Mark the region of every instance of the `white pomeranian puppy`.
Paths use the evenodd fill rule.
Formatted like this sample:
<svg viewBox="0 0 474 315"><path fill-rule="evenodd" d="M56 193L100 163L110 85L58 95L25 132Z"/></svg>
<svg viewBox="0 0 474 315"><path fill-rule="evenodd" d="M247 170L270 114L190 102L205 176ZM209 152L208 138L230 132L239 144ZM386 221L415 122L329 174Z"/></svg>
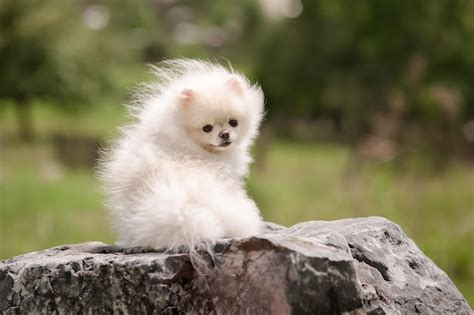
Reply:
<svg viewBox="0 0 474 315"><path fill-rule="evenodd" d="M110 150L104 153L99 170L119 239L117 244L123 246L145 246L160 249L174 249L184 245L192 248L201 241L213 241L225 237L243 238L259 233L262 223L258 208L246 193L243 180L248 173L251 160L249 149L257 135L264 110L264 97L260 87L252 84L243 76L222 66L198 60L179 59L164 62L154 68L158 80L139 92L130 109L137 121L122 130L121 136Z"/></svg>

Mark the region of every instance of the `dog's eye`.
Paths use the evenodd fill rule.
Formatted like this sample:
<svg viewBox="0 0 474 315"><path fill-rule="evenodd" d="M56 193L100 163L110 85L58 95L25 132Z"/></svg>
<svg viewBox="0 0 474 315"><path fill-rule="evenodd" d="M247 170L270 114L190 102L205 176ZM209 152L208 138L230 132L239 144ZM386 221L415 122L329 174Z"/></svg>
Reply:
<svg viewBox="0 0 474 315"><path fill-rule="evenodd" d="M202 129L204 132L208 133L212 131L213 130L213 126L208 124L209 125L205 125Z"/></svg>
<svg viewBox="0 0 474 315"><path fill-rule="evenodd" d="M229 122L230 126L235 127L239 126L238 125L238 121L234 119L231 119Z"/></svg>

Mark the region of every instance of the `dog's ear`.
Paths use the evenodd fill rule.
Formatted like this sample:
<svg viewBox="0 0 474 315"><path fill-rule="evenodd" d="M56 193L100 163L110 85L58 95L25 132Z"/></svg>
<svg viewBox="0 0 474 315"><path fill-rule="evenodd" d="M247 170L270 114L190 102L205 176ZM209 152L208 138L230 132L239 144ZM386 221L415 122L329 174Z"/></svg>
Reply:
<svg viewBox="0 0 474 315"><path fill-rule="evenodd" d="M227 84L231 89L232 90L239 95L242 95L244 90L242 81L241 80L237 75L231 75L231 77L227 80Z"/></svg>
<svg viewBox="0 0 474 315"><path fill-rule="evenodd" d="M194 102L195 94L193 90L186 88L181 91L180 96L181 104L187 106L189 106Z"/></svg>

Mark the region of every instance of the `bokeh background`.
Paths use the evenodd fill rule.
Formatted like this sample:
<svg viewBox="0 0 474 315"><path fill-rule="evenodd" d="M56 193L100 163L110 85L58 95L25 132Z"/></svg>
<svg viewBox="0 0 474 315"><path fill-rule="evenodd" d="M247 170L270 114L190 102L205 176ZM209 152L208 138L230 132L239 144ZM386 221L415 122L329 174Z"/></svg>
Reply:
<svg viewBox="0 0 474 315"><path fill-rule="evenodd" d="M249 189L267 219L288 226L304 220L331 220L349 217L379 215L397 222L428 256L444 269L474 306L474 1L464 0L364 0L356 1L244 0L240 1L102 0L0 0L0 259L61 244L96 240L113 243L99 185L93 173L98 148L117 135L116 126L128 122L123 105L139 82L152 79L147 67L164 59L184 56L210 59L226 64L229 60L234 67L262 85L267 97L268 116L255 150L256 161L248 182Z"/></svg>

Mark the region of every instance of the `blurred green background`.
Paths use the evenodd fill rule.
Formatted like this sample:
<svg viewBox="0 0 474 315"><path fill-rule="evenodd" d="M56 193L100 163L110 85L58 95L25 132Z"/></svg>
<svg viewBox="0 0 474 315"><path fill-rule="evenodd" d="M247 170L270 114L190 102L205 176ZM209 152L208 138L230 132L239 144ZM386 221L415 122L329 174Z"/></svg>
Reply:
<svg viewBox="0 0 474 315"><path fill-rule="evenodd" d="M110 230L99 186L92 172L99 147L117 135L116 126L127 122L123 105L139 82L151 79L147 64L181 56L211 59L226 64L229 60L235 68L261 84L266 94L268 115L255 150L256 161L247 186L267 219L288 226L304 220L331 220L349 217L379 215L397 222L428 256L446 271L474 306L474 1L464 0L366 0L356 1L244 0L240 1L100 0L0 0L0 259L61 244L96 240L112 243L115 238Z"/></svg>

